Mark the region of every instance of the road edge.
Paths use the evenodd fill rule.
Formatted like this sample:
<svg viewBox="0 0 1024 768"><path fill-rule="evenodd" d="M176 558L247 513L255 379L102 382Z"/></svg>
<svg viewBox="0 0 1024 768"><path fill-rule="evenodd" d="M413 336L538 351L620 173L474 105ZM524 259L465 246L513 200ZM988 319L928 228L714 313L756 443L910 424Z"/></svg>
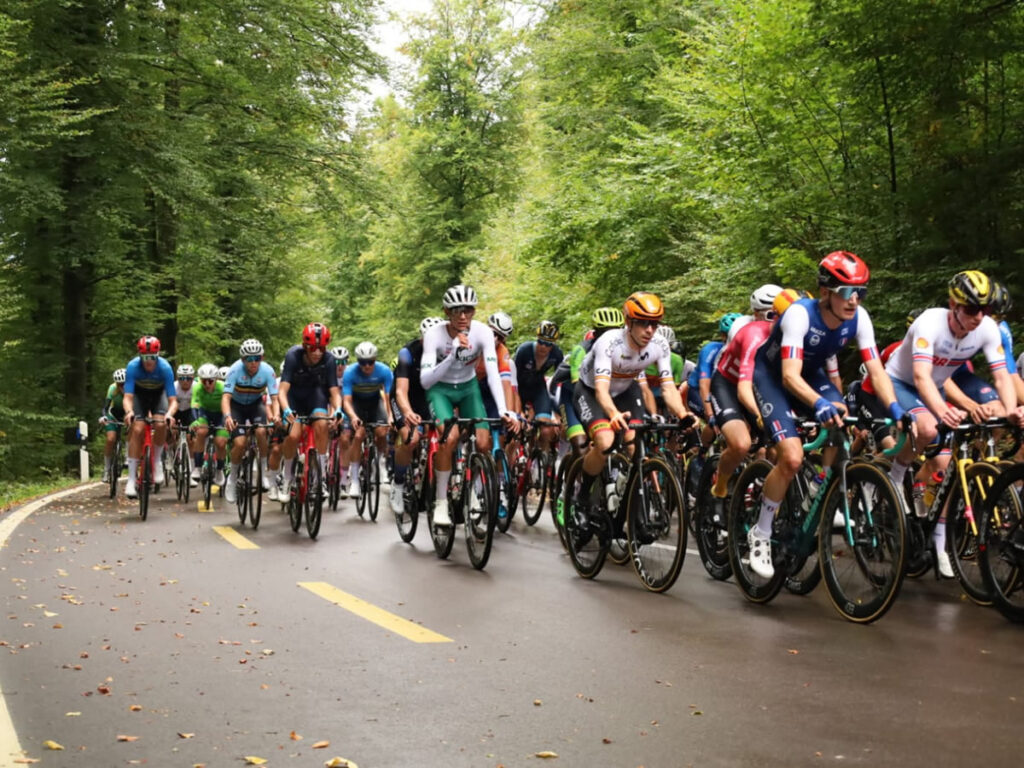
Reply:
<svg viewBox="0 0 1024 768"><path fill-rule="evenodd" d="M0 522L0 549L6 548L10 537L18 525L32 514L53 501L104 484L97 482L92 482L54 492L7 512ZM16 763L15 760L24 760L26 756L22 748L9 713L4 692L0 687L0 768L14 768L24 763Z"/></svg>

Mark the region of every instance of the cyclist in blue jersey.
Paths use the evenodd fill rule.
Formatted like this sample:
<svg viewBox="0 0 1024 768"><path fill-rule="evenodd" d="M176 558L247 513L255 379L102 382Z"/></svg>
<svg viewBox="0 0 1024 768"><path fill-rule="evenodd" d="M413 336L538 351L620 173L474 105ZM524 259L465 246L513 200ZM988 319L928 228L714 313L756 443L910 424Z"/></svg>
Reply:
<svg viewBox="0 0 1024 768"><path fill-rule="evenodd" d="M1005 318L1012 306L1012 301L1008 290L1004 283L997 281L993 281L993 296L991 302L991 317L997 322L1006 356L1006 370L1010 375L1016 392L1018 404L1024 404L1024 381L1014 356L1012 332Z"/></svg>
<svg viewBox="0 0 1024 768"><path fill-rule="evenodd" d="M131 426L128 450L128 479L125 492L128 498L137 498L135 479L141 454L145 428L142 421L135 421L135 416L151 417L155 420L153 431L154 484L164 484L162 456L166 441L168 426L172 426L178 406L174 380L174 372L169 363L159 356L160 342L155 336L144 336L137 341L138 355L127 364L123 399L124 421Z"/></svg>
<svg viewBox="0 0 1024 768"><path fill-rule="evenodd" d="M359 470L366 430L364 423L375 422L381 424L373 429L380 457L387 456L387 435L393 423L389 394L393 381L393 373L388 366L377 361L378 349L372 342L364 341L355 348L357 364L346 368L342 383L343 408L354 432L349 457L351 482L347 493L355 499L360 495Z"/></svg>
<svg viewBox="0 0 1024 768"><path fill-rule="evenodd" d="M556 342L560 337L559 327L553 322L548 320L542 320L537 328L537 341L523 343L517 348L513 361L516 371L515 377L518 385L517 393L524 409L529 405L532 409L533 418L541 421L554 423L554 406L547 388L545 373L554 371L562 361L564 354ZM549 449L557 435L556 427L543 427L539 432L538 441L541 448Z"/></svg>
<svg viewBox="0 0 1024 768"><path fill-rule="evenodd" d="M293 478L293 460L296 456L302 432L297 416L331 416L339 423L342 411L340 388L337 379L337 363L327 350L331 336L329 328L320 322L311 322L304 327L302 344L292 347L285 356L278 394L279 407L283 418L289 424L289 431L281 446L285 464L285 484L281 498L288 499ZM329 438L329 419L320 418L309 424L314 434L314 442L321 466L321 476L325 494L327 478L326 466Z"/></svg>
<svg viewBox="0 0 1024 768"><path fill-rule="evenodd" d="M803 448L797 425L798 418L814 418L824 426L842 426L843 397L826 373L827 360L852 341L856 341L867 372L871 376L876 392L894 421L900 421L905 413L896 400L892 383L879 358L871 319L860 303L866 294L870 272L866 265L856 254L837 250L821 260L818 271L819 299L801 299L788 307L756 354L753 380L755 396L766 434L778 445L776 463L765 480L759 519L748 533L750 569L765 579L774 576L770 540L775 514L803 460ZM824 459L827 467L831 457L827 451Z"/></svg>
<svg viewBox="0 0 1024 768"><path fill-rule="evenodd" d="M237 480L246 446L245 433L239 428L247 423L254 425L278 421L277 402L278 386L273 368L263 360L264 347L257 339L247 339L240 346L240 359L230 366L222 395L221 408L225 425L232 437L231 458L231 468L225 489L225 497L228 503L235 503ZM262 477L263 490L269 491L272 483L276 483L276 471L268 467L269 452L267 430L262 428L255 431L263 470Z"/></svg>

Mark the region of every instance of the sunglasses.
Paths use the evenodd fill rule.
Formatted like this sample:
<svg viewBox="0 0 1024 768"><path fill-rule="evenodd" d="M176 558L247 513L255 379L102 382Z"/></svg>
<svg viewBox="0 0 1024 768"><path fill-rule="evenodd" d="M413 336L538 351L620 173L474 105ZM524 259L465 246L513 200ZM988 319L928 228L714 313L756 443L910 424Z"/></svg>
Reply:
<svg viewBox="0 0 1024 768"><path fill-rule="evenodd" d="M307 343L303 343L303 347L310 352L318 350L326 352L326 347L321 345L312 345Z"/></svg>
<svg viewBox="0 0 1024 768"><path fill-rule="evenodd" d="M843 286L832 289L832 291L846 301L850 300L855 296L860 300L864 299L868 291L867 286Z"/></svg>
<svg viewBox="0 0 1024 768"><path fill-rule="evenodd" d="M554 342L542 340L537 340L537 344L544 347L552 347L554 346Z"/></svg>
<svg viewBox="0 0 1024 768"><path fill-rule="evenodd" d="M214 383L218 380L214 378L210 378L208 379L203 379L201 380L203 384L207 384Z"/></svg>
<svg viewBox="0 0 1024 768"><path fill-rule="evenodd" d="M475 307L471 306L458 306L460 307L455 307L450 310L453 315L470 315L475 313Z"/></svg>
<svg viewBox="0 0 1024 768"><path fill-rule="evenodd" d="M259 362L263 359L261 355L249 355L242 357L243 361L247 363L255 362Z"/></svg>
<svg viewBox="0 0 1024 768"><path fill-rule="evenodd" d="M660 324L660 322L656 320L644 320L634 320L633 323L643 328L657 329Z"/></svg>
<svg viewBox="0 0 1024 768"><path fill-rule="evenodd" d="M375 359L358 359L358 365L363 367L367 366L371 366L375 365L376 361Z"/></svg>
<svg viewBox="0 0 1024 768"><path fill-rule="evenodd" d="M194 381L194 377L179 377L178 381L181 382L190 382Z"/></svg>
<svg viewBox="0 0 1024 768"><path fill-rule="evenodd" d="M968 304L966 305L960 305L960 307L965 314L972 317L976 316L980 313L989 314L991 313L991 305L978 305Z"/></svg>
<svg viewBox="0 0 1024 768"><path fill-rule="evenodd" d="M765 320L773 320L777 318L779 314L772 310L768 310L764 312Z"/></svg>
<svg viewBox="0 0 1024 768"><path fill-rule="evenodd" d="M153 361L157 359L159 355L153 354L141 354L139 358L143 361Z"/></svg>

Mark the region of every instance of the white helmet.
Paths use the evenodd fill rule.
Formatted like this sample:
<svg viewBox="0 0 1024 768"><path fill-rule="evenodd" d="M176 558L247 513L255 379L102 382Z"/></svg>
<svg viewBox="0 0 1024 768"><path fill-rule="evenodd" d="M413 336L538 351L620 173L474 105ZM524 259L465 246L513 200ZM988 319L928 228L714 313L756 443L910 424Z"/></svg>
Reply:
<svg viewBox="0 0 1024 768"><path fill-rule="evenodd" d="M671 326L665 325L659 325L656 332L662 336L671 346L676 340L675 333Z"/></svg>
<svg viewBox="0 0 1024 768"><path fill-rule="evenodd" d="M115 370L113 374L113 381L116 383L121 384L125 383L126 379L126 368L120 368Z"/></svg>
<svg viewBox="0 0 1024 768"><path fill-rule="evenodd" d="M283 373L283 371L285 367L285 362L286 362L283 358L282 360L279 367L279 374Z"/></svg>
<svg viewBox="0 0 1024 768"><path fill-rule="evenodd" d="M349 350L343 346L336 346L330 350L331 354L335 359L338 364L344 364L348 362L349 356Z"/></svg>
<svg viewBox="0 0 1024 768"><path fill-rule="evenodd" d="M456 307L465 306L475 307L478 302L476 294L472 287L461 284L457 284L448 288L444 294L442 302L444 308L449 309Z"/></svg>
<svg viewBox="0 0 1024 768"><path fill-rule="evenodd" d="M358 361L369 360L373 360L375 361L378 355L378 348L371 342L365 341L356 346L355 351L355 355Z"/></svg>
<svg viewBox="0 0 1024 768"><path fill-rule="evenodd" d="M217 367L211 363L207 363L200 366L198 370L198 378L205 380L216 379L218 372Z"/></svg>
<svg viewBox="0 0 1024 768"><path fill-rule="evenodd" d="M176 370L176 378L190 378L195 376L195 371L192 365L186 364L180 364Z"/></svg>
<svg viewBox="0 0 1024 768"><path fill-rule="evenodd" d="M217 369L216 378L221 381L225 381L228 375L230 368L229 366L222 366Z"/></svg>
<svg viewBox="0 0 1024 768"><path fill-rule="evenodd" d="M750 297L750 310L753 312L771 310L775 297L783 290L780 286L773 284L764 284L753 292Z"/></svg>
<svg viewBox="0 0 1024 768"><path fill-rule="evenodd" d="M514 327L512 319L506 313L498 311L492 314L488 319L488 325L493 331L506 338L512 333Z"/></svg>
<svg viewBox="0 0 1024 768"><path fill-rule="evenodd" d="M264 347L257 339L251 338L244 341L243 342L240 347L240 355L244 357L256 355L261 356L264 354Z"/></svg>
<svg viewBox="0 0 1024 768"><path fill-rule="evenodd" d="M446 322L443 318L433 316L427 317L422 320L419 327L421 337L426 335L427 332L432 328Z"/></svg>

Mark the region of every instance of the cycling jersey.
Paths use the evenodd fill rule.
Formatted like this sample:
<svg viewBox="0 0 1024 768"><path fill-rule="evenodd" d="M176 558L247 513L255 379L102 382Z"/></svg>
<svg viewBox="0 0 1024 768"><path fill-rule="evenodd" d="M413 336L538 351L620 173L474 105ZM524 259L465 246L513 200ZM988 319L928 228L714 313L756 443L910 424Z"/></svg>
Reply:
<svg viewBox="0 0 1024 768"><path fill-rule="evenodd" d="M165 359L158 357L156 361L157 365L152 372L147 372L144 368L140 357L136 356L128 364L126 368L126 379L123 391L127 394L134 394L137 386L140 390L146 390L154 392L162 389L168 398L176 396L174 373L173 369Z"/></svg>
<svg viewBox="0 0 1024 768"><path fill-rule="evenodd" d="M978 327L961 338L956 337L950 327L950 310L943 308L931 308L920 314L908 330L900 346L885 365L890 377L914 386L913 363L919 361L932 363L931 377L936 386L940 388L961 365L970 360L980 351L984 352L991 370L1006 370L1006 357L998 327L991 317L984 317Z"/></svg>
<svg viewBox="0 0 1024 768"><path fill-rule="evenodd" d="M381 388L390 392L394 377L392 372L388 366L378 361L374 365L372 372L365 374L360 365L351 365L346 368L342 382L342 395L351 396L357 400L364 400L380 397Z"/></svg>
<svg viewBox="0 0 1024 768"><path fill-rule="evenodd" d="M201 409L211 414L221 414L221 401L225 386L224 382L216 381L214 384L213 391L208 393L203 386L194 386L191 401L191 407L194 409Z"/></svg>
<svg viewBox="0 0 1024 768"><path fill-rule="evenodd" d="M513 379L513 369L511 356L506 345L501 342L496 342L495 347L497 358L498 369L501 379L512 383ZM476 366L476 375L478 380L483 380L486 376L486 368L483 357L479 357Z"/></svg>
<svg viewBox="0 0 1024 768"><path fill-rule="evenodd" d="M891 343L880 354L880 360L884 366L892 355L902 344L902 340ZM862 383L862 390L869 395L876 395L871 379L870 375L865 372Z"/></svg>
<svg viewBox="0 0 1024 768"><path fill-rule="evenodd" d="M196 385L191 382L189 388L183 388L179 379L175 383L175 393L180 407L184 408L186 403L190 403L193 389Z"/></svg>
<svg viewBox="0 0 1024 768"><path fill-rule="evenodd" d="M814 299L801 299L790 306L775 325L764 344L758 349L755 366L780 379L783 359L802 359L804 376L811 371L824 369L829 359L850 342L856 340L863 361L878 358L872 322L864 306L858 306L854 318L842 322L836 329L831 329L826 325L822 316L820 303Z"/></svg>
<svg viewBox="0 0 1024 768"><path fill-rule="evenodd" d="M742 380L752 380L756 353L761 344L766 340L772 329L772 322L764 320L752 320L743 326L737 334L724 347L718 358L716 369L725 379L735 385Z"/></svg>
<svg viewBox="0 0 1024 768"><path fill-rule="evenodd" d="M652 364L646 368L645 373L648 383L655 397L660 399L661 395L661 384L656 365ZM682 357L676 353L670 352L673 383L677 386L683 382L684 363Z"/></svg>
<svg viewBox="0 0 1024 768"><path fill-rule="evenodd" d="M264 391L271 396L275 396L278 392L276 376L272 366L265 362L261 362L255 374L250 377L242 360L236 360L231 367L225 382L223 391L231 395L232 401L245 405L251 404L262 400Z"/></svg>
<svg viewBox="0 0 1024 768"><path fill-rule="evenodd" d="M117 413L123 414L123 391L119 391L117 383L112 383L108 388L103 408L103 414L109 417Z"/></svg>
<svg viewBox="0 0 1024 768"><path fill-rule="evenodd" d="M454 337L449 334L449 323L443 323L429 329L423 340L423 351L421 359L420 379L424 390L428 392L435 384L462 385L472 381L476 384L476 365L478 358L483 357L487 373L487 382L493 398L501 413L507 412L507 408L497 366L497 354L495 349L494 334L488 326L474 319L466 333L468 347L456 346ZM483 413L482 402L479 409Z"/></svg>
<svg viewBox="0 0 1024 768"><path fill-rule="evenodd" d="M1018 367L1013 357L1013 338L1011 329L1006 321L1003 320L998 323L1006 358L1006 368L1009 374L1014 374L1018 373Z"/></svg>
<svg viewBox="0 0 1024 768"><path fill-rule="evenodd" d="M699 381L702 379L710 379L714 370L714 365L718 355L724 346L724 342L720 341L711 341L704 344L699 353L697 363L688 375L687 382L691 390L695 392L699 391Z"/></svg>
<svg viewBox="0 0 1024 768"><path fill-rule="evenodd" d="M337 379L337 362L329 351L325 351L319 363L312 365L307 364L305 360L305 351L302 345L295 345L286 353L285 364L280 381L289 383L291 387L290 395L298 390L307 391L320 389L325 391L339 386Z"/></svg>
<svg viewBox="0 0 1024 768"><path fill-rule="evenodd" d="M423 345L422 339L418 338L401 349L398 356L398 364L394 373L395 380L403 378L408 380L408 400L413 411L425 419L430 415L425 392L420 381L420 367Z"/></svg>
<svg viewBox="0 0 1024 768"><path fill-rule="evenodd" d="M538 367L536 356L537 342L528 342L518 346L514 359L515 367L517 371L518 388L524 400L532 400L535 393L541 390L546 390L545 373L550 370L554 370L563 361L564 353L558 345L552 345L549 349L549 354L543 363Z"/></svg>
<svg viewBox="0 0 1024 768"><path fill-rule="evenodd" d="M658 375L662 384L672 384L671 354L668 342L662 336L655 334L647 345L638 350L630 342L628 337L629 331L625 327L605 332L595 343L584 359L579 372L579 380L592 390L599 379L609 384L609 394L613 397L626 391L635 380L639 379L647 367L652 364L657 365Z"/></svg>

